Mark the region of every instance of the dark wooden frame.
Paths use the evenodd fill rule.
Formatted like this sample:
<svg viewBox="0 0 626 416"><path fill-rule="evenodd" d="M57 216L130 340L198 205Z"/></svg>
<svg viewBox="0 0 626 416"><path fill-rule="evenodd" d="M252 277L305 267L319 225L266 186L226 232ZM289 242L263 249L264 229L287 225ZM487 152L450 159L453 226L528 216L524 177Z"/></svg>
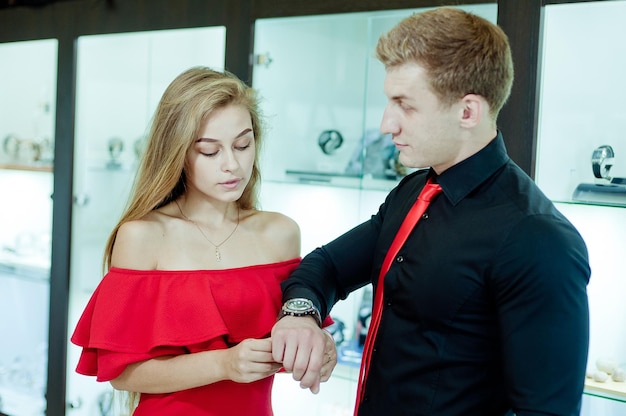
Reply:
<svg viewBox="0 0 626 416"><path fill-rule="evenodd" d="M0 43L37 39L56 38L59 42L56 110L52 255L50 294L49 355L48 365L47 416L65 416L66 400L66 369L70 264L74 135L75 65L75 42L79 36L84 35L225 25L227 34L226 45L226 68L248 82L251 78L250 58L252 46L254 20L264 18L438 6L454 4L474 4L497 1L475 0L323 0L315 2L304 0L65 0L38 7L9 7L0 9ZM526 0L522 1L498 0L498 23L509 36L515 64L516 78L511 96L500 115L499 126L504 133L510 156L530 175L534 175L537 128L538 74L541 53L542 11L544 5L581 2L594 0Z"/></svg>

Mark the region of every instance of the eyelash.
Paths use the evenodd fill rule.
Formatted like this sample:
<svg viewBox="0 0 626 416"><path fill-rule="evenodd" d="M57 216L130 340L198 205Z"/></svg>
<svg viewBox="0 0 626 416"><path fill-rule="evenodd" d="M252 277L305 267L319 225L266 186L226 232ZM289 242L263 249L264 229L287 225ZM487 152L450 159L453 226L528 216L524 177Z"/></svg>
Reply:
<svg viewBox="0 0 626 416"><path fill-rule="evenodd" d="M216 156L219 151L211 153L198 152L204 156L208 157L212 157ZM235 147L235 149L240 150L238 151L243 151L247 149L252 145L248 144L244 146Z"/></svg>

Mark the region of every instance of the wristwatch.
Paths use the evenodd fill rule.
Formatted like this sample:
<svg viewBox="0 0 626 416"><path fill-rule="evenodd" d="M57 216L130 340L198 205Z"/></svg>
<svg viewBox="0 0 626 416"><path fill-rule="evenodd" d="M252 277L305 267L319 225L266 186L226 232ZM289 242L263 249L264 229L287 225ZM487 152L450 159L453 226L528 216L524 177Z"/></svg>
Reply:
<svg viewBox="0 0 626 416"><path fill-rule="evenodd" d="M303 316L312 316L316 320L317 324L321 327L322 322L320 313L318 309L311 300L304 298L294 298L286 301L283 305L279 314L278 319L280 319L286 316L302 317Z"/></svg>
<svg viewBox="0 0 626 416"><path fill-rule="evenodd" d="M614 156L614 152L611 146L607 145L602 145L597 148L593 151L591 160L593 173L596 178L610 179L609 172L612 166Z"/></svg>
<svg viewBox="0 0 626 416"><path fill-rule="evenodd" d="M331 155L342 145L344 140L342 134L337 130L324 130L318 138L318 144L324 154Z"/></svg>

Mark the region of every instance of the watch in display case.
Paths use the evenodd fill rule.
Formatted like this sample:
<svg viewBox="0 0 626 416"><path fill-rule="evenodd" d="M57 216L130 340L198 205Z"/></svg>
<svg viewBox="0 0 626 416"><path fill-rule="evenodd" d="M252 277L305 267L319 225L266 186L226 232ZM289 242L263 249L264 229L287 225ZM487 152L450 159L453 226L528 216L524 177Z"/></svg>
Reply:
<svg viewBox="0 0 626 416"><path fill-rule="evenodd" d="M328 155L332 155L336 150L340 148L344 141L342 134L337 130L331 129L333 130L326 130L321 133L318 138L318 144L324 154Z"/></svg>
<svg viewBox="0 0 626 416"><path fill-rule="evenodd" d="M612 147L609 145L602 145L595 149L592 154L591 160L593 173L596 178L606 179L610 180L611 179L609 175L610 170L613 165L614 152Z"/></svg>
<svg viewBox="0 0 626 416"><path fill-rule="evenodd" d="M613 166L615 154L613 148L609 145L603 145L598 147L593 151L591 159L594 177L602 180L595 183L580 183L573 192L572 200L585 203L616 206L626 206L626 178L622 177L610 177L610 171Z"/></svg>

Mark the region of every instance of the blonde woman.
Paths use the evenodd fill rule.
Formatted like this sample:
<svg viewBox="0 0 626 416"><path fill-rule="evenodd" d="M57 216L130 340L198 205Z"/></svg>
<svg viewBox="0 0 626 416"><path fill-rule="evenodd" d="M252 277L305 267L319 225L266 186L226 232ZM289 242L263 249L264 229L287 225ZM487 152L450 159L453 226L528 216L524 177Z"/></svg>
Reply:
<svg viewBox="0 0 626 416"><path fill-rule="evenodd" d="M253 90L231 74L197 66L182 73L167 88L158 106L129 205L109 237L104 259L107 272L85 309L72 337L72 342L83 348L76 372L110 382L116 389L132 392L138 403L133 415L272 415L271 392L273 376L283 365L273 360L269 335L281 307L281 283L300 262L300 233L296 223L285 215L257 210L257 191L260 180L258 161L262 132L256 98ZM328 336L325 346L329 359L322 369L326 381L337 360L332 337Z"/></svg>

